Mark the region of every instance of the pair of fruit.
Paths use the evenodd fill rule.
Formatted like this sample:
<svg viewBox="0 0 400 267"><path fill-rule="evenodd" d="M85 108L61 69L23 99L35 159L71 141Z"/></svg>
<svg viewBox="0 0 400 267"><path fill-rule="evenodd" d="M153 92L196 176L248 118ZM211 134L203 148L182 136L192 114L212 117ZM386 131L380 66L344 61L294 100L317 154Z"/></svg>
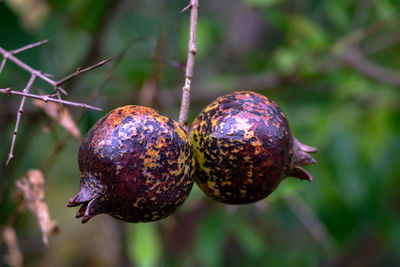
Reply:
<svg viewBox="0 0 400 267"><path fill-rule="evenodd" d="M84 223L97 214L106 213L116 218L130 222L145 222L158 220L166 217L184 202L190 192L194 180L207 195L220 202L231 204L243 204L255 202L266 197L273 192L283 178L292 176L311 181L313 177L300 167L316 162L306 152L316 152L316 149L302 144L292 137L286 117L279 107L267 98L257 93L245 91L230 94L219 98L205 108L194 121L188 133L182 125L162 115L151 108L140 106L128 106L117 108L106 115L93 126L86 135L79 149L79 166L81 173L80 192L68 201L68 206L81 206L76 215Z"/></svg>

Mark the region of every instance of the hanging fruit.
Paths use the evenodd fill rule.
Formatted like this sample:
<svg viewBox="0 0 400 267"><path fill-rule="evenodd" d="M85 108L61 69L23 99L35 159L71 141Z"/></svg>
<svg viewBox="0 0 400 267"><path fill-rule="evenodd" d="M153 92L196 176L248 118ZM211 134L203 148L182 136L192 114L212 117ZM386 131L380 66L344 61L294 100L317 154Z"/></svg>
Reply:
<svg viewBox="0 0 400 267"><path fill-rule="evenodd" d="M196 181L200 188L210 197L221 202L231 204L243 204L255 202L266 197L274 191L283 178L291 176L306 180L312 181L312 176L301 167L317 162L306 152L317 152L317 149L303 144L292 136L287 119L279 107L265 96L249 91L243 91L230 94L220 97L209 105L200 113L191 126L190 133L194 148L197 165Z"/></svg>
<svg viewBox="0 0 400 267"><path fill-rule="evenodd" d="M144 222L160 220L171 214L184 202L191 190L194 180L195 163L191 141L183 125L164 116L151 108L131 105L118 108L110 112L101 119L88 131L79 149L78 161L81 174L80 191L68 201L68 207L81 206L75 217L83 217L82 223L86 223L89 219L98 214L106 213L116 218L129 222Z"/></svg>

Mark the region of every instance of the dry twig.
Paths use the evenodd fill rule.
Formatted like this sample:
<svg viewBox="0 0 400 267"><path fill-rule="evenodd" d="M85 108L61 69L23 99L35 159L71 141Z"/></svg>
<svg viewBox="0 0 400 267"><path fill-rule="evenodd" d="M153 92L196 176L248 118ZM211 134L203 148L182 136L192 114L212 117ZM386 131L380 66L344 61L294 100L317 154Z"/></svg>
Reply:
<svg viewBox="0 0 400 267"><path fill-rule="evenodd" d="M45 102L53 102L83 108L95 110L100 111L102 111L102 109L97 107L77 102L69 101L56 98L52 97L55 95L39 95L12 90L11 88L8 88L4 89L0 89L0 92L9 96L15 95L22 96L30 98L38 99Z"/></svg>
<svg viewBox="0 0 400 267"><path fill-rule="evenodd" d="M68 95L68 94L64 89L57 85L57 81L52 80L54 79L49 78L49 75L42 72L34 69L17 58L14 55L23 51L36 47L40 45L49 42L46 40L43 41L31 44L15 50L9 51L7 51L1 47L0 48L0 52L3 56L3 60L0 69L0 73L2 71L7 60L11 61L17 65L21 68L34 75L51 85L52 85L56 92L60 92L64 94L64 95Z"/></svg>
<svg viewBox="0 0 400 267"><path fill-rule="evenodd" d="M50 218L49 210L47 204L44 199L45 194L44 189L44 180L42 172L38 170L29 170L24 177L16 182L17 187L22 193L28 209L37 217L42 233L42 239L44 244L47 245L48 243L48 234L54 234L58 232L58 227L57 223Z"/></svg>
<svg viewBox="0 0 400 267"><path fill-rule="evenodd" d="M2 71L7 61L8 60L14 63L31 74L31 78L22 92L11 90L12 88L0 89L0 93L8 95L17 95L22 96L21 103L18 112L10 150L6 163L7 166L13 157L13 153L21 117L25 103L26 97L39 99L45 102L54 102L62 104L70 105L89 109L100 110L102 109L81 103L79 103L63 100L61 97L61 93L67 96L67 92L60 86L63 84L75 77L76 77L86 72L102 66L111 60L111 58L100 62L92 66L85 69L79 69L75 72L57 81L53 80L49 75L34 69L17 58L15 56L16 54L38 46L47 42L45 39L44 41L33 43L15 50L7 51L0 46L0 52L3 56L0 66L0 74ZM51 85L55 91L55 95L41 95L31 94L30 90L36 78L39 78Z"/></svg>
<svg viewBox="0 0 400 267"><path fill-rule="evenodd" d="M182 89L182 99L180 112L179 117L179 122L187 125L189 107L190 103L190 95L191 83L192 79L195 60L195 55L197 51L196 44L197 22L198 17L199 1L197 0L190 0L190 4L181 11L183 12L190 8L191 9L190 20L190 33L188 47L188 54L186 66L185 79L185 83Z"/></svg>
<svg viewBox="0 0 400 267"><path fill-rule="evenodd" d="M17 113L17 117L15 126L12 139L12 142L8 158L6 162L6 166L9 162L13 157L13 152L15 144L16 138L21 117L23 112L23 108L25 103L26 98L27 97L23 96L21 101L19 109ZM27 85L23 90L23 94L24 93L28 94L33 83L36 77L33 73Z"/></svg>
<svg viewBox="0 0 400 267"><path fill-rule="evenodd" d="M84 73L92 70L96 68L100 67L109 62L113 59L112 58L108 58L108 59L101 61L98 63L94 65L84 69L78 68L77 71L63 78L56 83L57 85L58 86L59 86L69 81L75 77L79 76Z"/></svg>

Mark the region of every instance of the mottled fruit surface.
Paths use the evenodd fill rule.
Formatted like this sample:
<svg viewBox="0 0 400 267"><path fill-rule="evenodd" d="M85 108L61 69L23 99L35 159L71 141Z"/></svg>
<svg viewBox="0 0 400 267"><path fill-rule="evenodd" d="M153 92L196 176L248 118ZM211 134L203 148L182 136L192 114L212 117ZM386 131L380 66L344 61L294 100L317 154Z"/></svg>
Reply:
<svg viewBox="0 0 400 267"><path fill-rule="evenodd" d="M312 180L311 176L300 167L315 162L306 152L316 152L316 149L302 144L293 138L285 115L275 103L264 96L250 91L242 91L223 96L219 98L205 108L193 122L190 132L194 148L197 165L196 182L207 195L218 201L231 204L242 204L251 203L262 199L269 195L278 185L285 176L295 176L302 179Z"/></svg>
<svg viewBox="0 0 400 267"><path fill-rule="evenodd" d="M86 222L95 215L102 213L106 213L116 218L130 222L145 222L159 220L169 215L184 202L192 188L195 166L192 144L189 136L182 125L147 107L130 105L118 108L110 112L101 119L89 130L80 146L78 160L81 174L80 189L79 193L68 201L68 206L75 206L82 205L76 216L83 217L82 222Z"/></svg>

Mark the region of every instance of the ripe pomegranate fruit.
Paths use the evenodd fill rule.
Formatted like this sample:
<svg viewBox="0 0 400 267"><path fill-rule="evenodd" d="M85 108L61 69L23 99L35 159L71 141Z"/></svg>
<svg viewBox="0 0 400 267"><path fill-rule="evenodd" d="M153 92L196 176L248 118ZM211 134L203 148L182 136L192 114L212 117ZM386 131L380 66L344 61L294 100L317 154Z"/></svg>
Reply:
<svg viewBox="0 0 400 267"><path fill-rule="evenodd" d="M317 149L300 143L297 139L293 138L286 117L279 107L265 96L249 91L243 91L222 96L210 104L200 113L191 126L190 133L194 147L197 166L196 182L207 195L220 202L231 204L243 204L255 202L264 198L274 191L283 178L292 176L305 180L312 181L312 176L300 167L317 162L306 152L317 152Z"/></svg>
<svg viewBox="0 0 400 267"><path fill-rule="evenodd" d="M68 201L68 207L81 206L75 217L83 217L82 223L86 223L89 219L98 214L106 213L116 218L129 222L145 222L158 220L166 217L184 202L191 190L194 180L195 162L190 138L183 126L148 107L130 105L118 108L110 112L101 119L88 131L79 149L78 161L81 174L80 185L80 191Z"/></svg>

